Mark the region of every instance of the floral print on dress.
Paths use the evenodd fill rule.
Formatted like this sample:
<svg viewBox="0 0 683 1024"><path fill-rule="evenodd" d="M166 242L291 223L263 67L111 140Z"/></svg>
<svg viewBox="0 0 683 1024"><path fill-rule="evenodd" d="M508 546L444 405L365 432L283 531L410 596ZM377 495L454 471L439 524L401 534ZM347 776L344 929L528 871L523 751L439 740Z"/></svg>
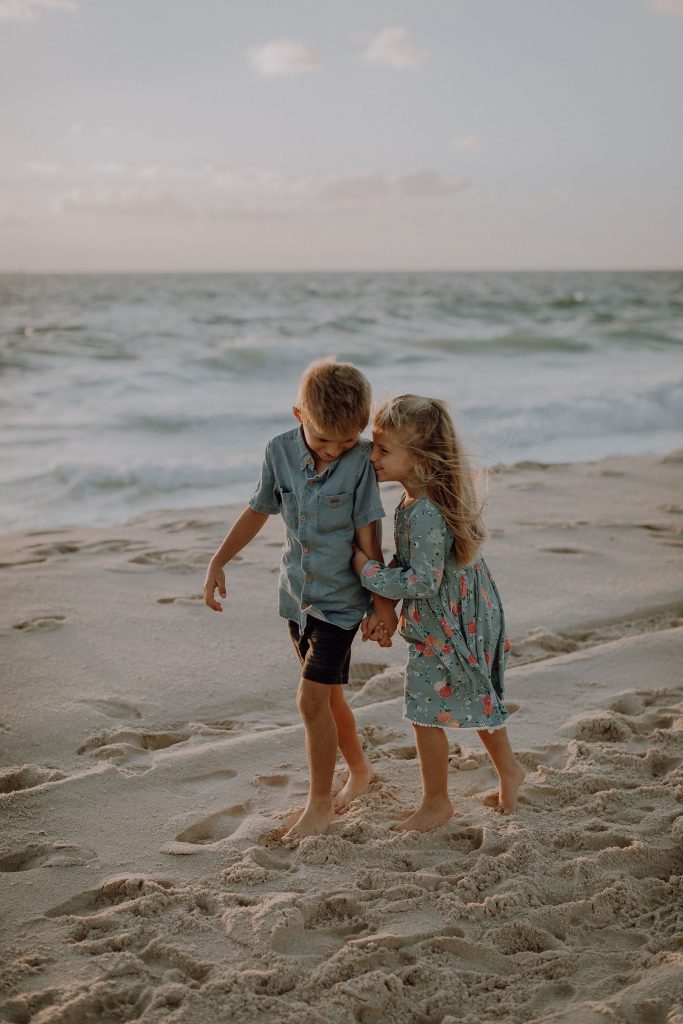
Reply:
<svg viewBox="0 0 683 1024"><path fill-rule="evenodd" d="M506 633L502 602L483 557L466 567L457 563L453 553L452 534L437 507L425 496L404 508L402 501L395 513L395 539L397 552L388 567L372 560L365 564L360 580L366 588L383 596L403 601L399 629L409 645L404 700L404 717L419 725L453 728L498 729L505 725L508 713L504 705L504 672L510 647Z"/></svg>

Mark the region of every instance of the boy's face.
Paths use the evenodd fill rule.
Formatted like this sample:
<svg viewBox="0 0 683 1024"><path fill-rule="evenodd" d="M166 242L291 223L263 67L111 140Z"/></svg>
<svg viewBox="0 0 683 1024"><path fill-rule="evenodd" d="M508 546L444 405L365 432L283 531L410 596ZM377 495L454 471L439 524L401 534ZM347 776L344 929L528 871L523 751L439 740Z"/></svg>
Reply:
<svg viewBox="0 0 683 1024"><path fill-rule="evenodd" d="M356 445L360 435L360 430L354 433L341 434L325 431L318 427L298 408L294 406L293 413L302 425L305 443L316 458L324 462L331 462Z"/></svg>

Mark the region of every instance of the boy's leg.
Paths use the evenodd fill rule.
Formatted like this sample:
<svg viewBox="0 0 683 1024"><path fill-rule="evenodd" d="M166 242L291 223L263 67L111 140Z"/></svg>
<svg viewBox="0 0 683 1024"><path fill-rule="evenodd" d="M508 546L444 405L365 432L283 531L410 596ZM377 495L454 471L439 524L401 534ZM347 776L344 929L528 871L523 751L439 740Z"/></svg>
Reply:
<svg viewBox="0 0 683 1024"><path fill-rule="evenodd" d="M309 792L306 807L302 815L286 834L287 838L323 834L334 817L331 791L336 759L338 739L336 723L331 708L331 686L301 678L296 701L305 726L306 748L309 771Z"/></svg>
<svg viewBox="0 0 683 1024"><path fill-rule="evenodd" d="M349 777L344 785L334 798L334 808L336 812L344 811L353 799L365 792L374 776L374 771L362 747L358 737L355 719L352 711L345 698L343 685L333 685L329 687L331 694L331 710L336 724L338 746L349 769Z"/></svg>
<svg viewBox="0 0 683 1024"><path fill-rule="evenodd" d="M448 795L448 742L443 728L423 726L413 723L423 785L423 795L420 807L406 819L392 826L395 831L414 830L426 832L448 821L453 815L454 811Z"/></svg>
<svg viewBox="0 0 683 1024"><path fill-rule="evenodd" d="M515 759L506 729L502 728L490 733L486 730L477 730L480 738L493 762L499 777L500 786L498 791L487 795L483 802L488 806L492 806L503 813L508 813L517 810L517 793L525 777L525 771L521 764Z"/></svg>

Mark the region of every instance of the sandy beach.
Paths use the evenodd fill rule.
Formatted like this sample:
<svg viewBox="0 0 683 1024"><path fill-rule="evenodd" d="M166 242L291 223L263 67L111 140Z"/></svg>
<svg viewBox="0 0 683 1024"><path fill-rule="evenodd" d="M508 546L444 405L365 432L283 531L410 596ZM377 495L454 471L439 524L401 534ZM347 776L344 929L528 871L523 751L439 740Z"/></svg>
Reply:
<svg viewBox="0 0 683 1024"><path fill-rule="evenodd" d="M414 806L421 785L412 732L400 715L405 643L397 636L390 651L356 641L349 697L378 779L324 835L288 845L279 837L307 791L303 732L294 703L299 669L275 605L282 522L275 518L229 568L224 614L211 614L200 597L205 565L238 510L222 508L149 513L116 527L37 530L0 536L2 674L3 678L0 881L3 908L0 1019L19 1024L126 1021L211 1024L221 1021L285 1024L439 1024L502 1021L512 1024L683 1024L683 451L658 458L616 458L582 464L519 463L495 473L490 486L486 556L504 599L512 649L507 681L511 741L528 773L518 813L503 817L481 802L495 778L475 733L451 732L450 787L457 815L430 835L391 832L388 825ZM399 494L383 491L389 517Z"/></svg>

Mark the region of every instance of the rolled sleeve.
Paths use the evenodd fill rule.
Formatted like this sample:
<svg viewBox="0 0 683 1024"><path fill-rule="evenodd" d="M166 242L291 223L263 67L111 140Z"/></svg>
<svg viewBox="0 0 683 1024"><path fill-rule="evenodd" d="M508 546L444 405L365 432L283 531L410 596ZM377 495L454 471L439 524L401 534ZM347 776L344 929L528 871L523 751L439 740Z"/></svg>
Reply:
<svg viewBox="0 0 683 1024"><path fill-rule="evenodd" d="M354 491L353 510L353 525L357 529L382 519L385 515L381 502L379 488L374 470L368 456L364 461L362 470Z"/></svg>
<svg viewBox="0 0 683 1024"><path fill-rule="evenodd" d="M270 442L266 448L259 481L248 505L257 513L272 515L280 512L280 497L272 462Z"/></svg>

